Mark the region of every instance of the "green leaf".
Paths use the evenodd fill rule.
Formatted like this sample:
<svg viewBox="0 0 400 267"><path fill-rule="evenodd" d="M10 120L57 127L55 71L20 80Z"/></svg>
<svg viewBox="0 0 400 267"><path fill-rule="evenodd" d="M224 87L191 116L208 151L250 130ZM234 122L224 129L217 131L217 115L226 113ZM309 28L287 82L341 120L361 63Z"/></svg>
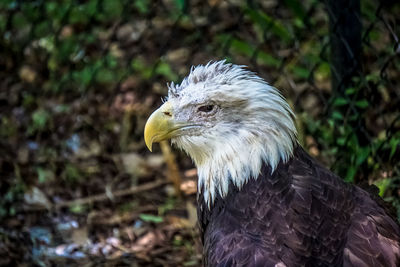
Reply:
<svg viewBox="0 0 400 267"><path fill-rule="evenodd" d="M169 80L174 81L175 81L178 79L178 75L172 70L169 64L164 62L160 62L157 67L156 71L154 72L157 74L162 75Z"/></svg>
<svg viewBox="0 0 400 267"><path fill-rule="evenodd" d="M141 214L140 213L139 218L142 220L146 222L160 223L163 222L163 218L159 216L148 214Z"/></svg>
<svg viewBox="0 0 400 267"><path fill-rule="evenodd" d="M252 57L253 56L255 52L255 48L251 45L239 39L235 38L234 38L231 42L230 46L235 53L242 54L248 57ZM279 67L281 62L280 60L275 58L269 54L262 51L257 52L257 63L262 64L273 67Z"/></svg>
<svg viewBox="0 0 400 267"><path fill-rule="evenodd" d="M77 71L73 73L73 75L74 79L82 85L84 86L88 86L92 80L94 73L91 66L89 66L91 65L87 66L80 71Z"/></svg>
<svg viewBox="0 0 400 267"><path fill-rule="evenodd" d="M330 65L327 63L319 63L318 67L317 68L314 73L315 79L319 81L324 81L330 78ZM313 62L317 62L321 59L319 57L315 58L311 57L310 61ZM314 64L316 63L311 63Z"/></svg>
<svg viewBox="0 0 400 267"><path fill-rule="evenodd" d="M338 137L336 141L338 145L343 146L345 144L346 140L346 138L344 137Z"/></svg>
<svg viewBox="0 0 400 267"><path fill-rule="evenodd" d="M294 20L293 25L294 25L299 28L304 28L305 25L304 24L303 20L299 18L294 18Z"/></svg>
<svg viewBox="0 0 400 267"><path fill-rule="evenodd" d="M89 22L89 18L85 12L85 11L83 7L84 6L76 5L71 10L69 14L69 23L74 24L86 24ZM108 2L107 0L106 2Z"/></svg>
<svg viewBox="0 0 400 267"><path fill-rule="evenodd" d="M278 68L280 66L281 62L282 61L274 57L269 54L262 51L259 51L257 55L257 61L261 64L263 64L269 66Z"/></svg>
<svg viewBox="0 0 400 267"><path fill-rule="evenodd" d="M139 13L143 14L147 14L149 10L149 1L147 0L137 0L134 2L134 6L139 12Z"/></svg>
<svg viewBox="0 0 400 267"><path fill-rule="evenodd" d="M85 4L85 11L88 16L92 16L96 14L98 11L98 0L90 0L89 2Z"/></svg>
<svg viewBox="0 0 400 267"><path fill-rule="evenodd" d="M67 164L64 171L66 180L69 182L74 182L79 180L81 176L79 169L71 164Z"/></svg>
<svg viewBox="0 0 400 267"><path fill-rule="evenodd" d="M391 183L392 182L390 178L383 178L383 179L375 181L374 180L374 185L376 185L379 189L379 194L382 198L389 187Z"/></svg>
<svg viewBox="0 0 400 267"><path fill-rule="evenodd" d="M115 81L115 79L114 72L107 68L102 68L98 70L95 77L97 82L101 84L113 83L111 82Z"/></svg>
<svg viewBox="0 0 400 267"><path fill-rule="evenodd" d="M69 207L69 210L73 213L77 214L81 214L86 212L86 207L85 205L77 204L75 205L73 205Z"/></svg>
<svg viewBox="0 0 400 267"><path fill-rule="evenodd" d="M250 9L246 9L245 12L255 24L259 26L264 31L268 30L285 41L288 42L292 40L292 36L288 30L278 21L269 16L263 12L258 10Z"/></svg>
<svg viewBox="0 0 400 267"><path fill-rule="evenodd" d="M37 170L38 178L38 182L41 183L45 183L51 176L51 171L44 169L40 167L38 167Z"/></svg>
<svg viewBox="0 0 400 267"><path fill-rule="evenodd" d="M46 110L42 109L37 109L32 115L33 125L33 129L36 130L41 130L45 129L45 127L50 117L50 115Z"/></svg>
<svg viewBox="0 0 400 267"><path fill-rule="evenodd" d="M375 21L376 19L376 8L375 4L377 4L373 1L360 1L361 3L361 12L363 16L363 17L368 18L369 21Z"/></svg>
<svg viewBox="0 0 400 267"><path fill-rule="evenodd" d="M294 75L298 77L299 78L307 79L308 78L310 74L310 70L306 68L299 66L295 66L291 67L291 69Z"/></svg>
<svg viewBox="0 0 400 267"><path fill-rule="evenodd" d="M393 156L397 150L398 146L400 142L400 138L398 138L392 137L389 142L391 149L391 151L389 157L391 160Z"/></svg>
<svg viewBox="0 0 400 267"><path fill-rule="evenodd" d="M304 8L304 4L297 0L284 0L285 3L292 11L297 17L301 18L301 20L305 20L306 18L306 11Z"/></svg>
<svg viewBox="0 0 400 267"><path fill-rule="evenodd" d="M131 65L132 69L139 73L142 77L144 79L148 79L152 76L152 72L153 72L151 67L147 66L143 60L139 58L138 58L131 60Z"/></svg>
<svg viewBox="0 0 400 267"><path fill-rule="evenodd" d="M116 68L118 64L118 61L116 57L111 54L108 54L105 58L106 62L108 67L112 68Z"/></svg>
<svg viewBox="0 0 400 267"><path fill-rule="evenodd" d="M51 33L51 29L50 24L48 21L45 21L41 22L34 27L34 30L35 36L40 38L46 36L46 35Z"/></svg>
<svg viewBox="0 0 400 267"><path fill-rule="evenodd" d="M177 247L184 245L183 244L182 236L178 235L177 234L174 238L173 242L172 242L174 246L178 246Z"/></svg>
<svg viewBox="0 0 400 267"><path fill-rule="evenodd" d="M103 8L107 15L107 18L110 19L115 19L120 18L121 14L122 14L123 8L122 4L120 0L113 0L111 1L103 1Z"/></svg>
<svg viewBox="0 0 400 267"><path fill-rule="evenodd" d="M370 148L368 147L358 147L357 151L356 160L356 165L358 166L362 164L368 157L370 153Z"/></svg>
<svg viewBox="0 0 400 267"><path fill-rule="evenodd" d="M348 104L348 103L347 99L346 99L342 97L338 97L337 99L336 97L333 103L333 106L342 106Z"/></svg>
<svg viewBox="0 0 400 267"><path fill-rule="evenodd" d="M354 177L356 173L357 169L356 170L355 166L350 166L347 170L346 176L345 177L345 181L348 182L352 182L354 181Z"/></svg>
<svg viewBox="0 0 400 267"><path fill-rule="evenodd" d="M227 47L225 46L230 45L231 40L234 39L231 34L218 34L216 37L217 42L220 47Z"/></svg>
<svg viewBox="0 0 400 267"><path fill-rule="evenodd" d="M369 102L368 101L364 99L365 100L362 100L356 101L355 105L358 107L363 108L367 108L369 106Z"/></svg>
<svg viewBox="0 0 400 267"><path fill-rule="evenodd" d="M7 25L8 17L6 14L1 14L0 12L0 32L2 32L6 29ZM1 214L0 216L1 218Z"/></svg>
<svg viewBox="0 0 400 267"><path fill-rule="evenodd" d="M235 38L236 39L233 39L231 43L231 47L237 52L245 55L249 57L251 57L253 54L255 50L251 45L245 42Z"/></svg>
<svg viewBox="0 0 400 267"><path fill-rule="evenodd" d="M337 120L343 120L343 116L340 112L336 111L333 111L332 115L332 119L333 118Z"/></svg>
<svg viewBox="0 0 400 267"><path fill-rule="evenodd" d="M186 4L186 0L175 0L175 3L178 8L180 12L183 12L185 8Z"/></svg>
<svg viewBox="0 0 400 267"><path fill-rule="evenodd" d="M52 36L51 34L47 36L40 39L39 41L39 45L44 48L49 52L53 52L55 47L55 43L54 36Z"/></svg>
<svg viewBox="0 0 400 267"><path fill-rule="evenodd" d="M378 83L379 82L381 78L379 73L372 73L370 74L369 74L366 76L366 80L369 81L376 83Z"/></svg>
<svg viewBox="0 0 400 267"><path fill-rule="evenodd" d="M349 88L345 90L345 94L347 95L351 95L355 93L356 91L356 89L354 88Z"/></svg>
<svg viewBox="0 0 400 267"><path fill-rule="evenodd" d="M348 116L348 120L351 121L355 121L359 120L359 116L360 117L358 113L356 114L354 114L350 116Z"/></svg>
<svg viewBox="0 0 400 267"><path fill-rule="evenodd" d="M160 206L159 206L158 210L158 214L163 215L168 211L173 209L175 206L175 201L176 203L175 199L171 198L168 198L166 202Z"/></svg>
<svg viewBox="0 0 400 267"><path fill-rule="evenodd" d="M12 17L12 25L14 28L19 30L30 25L30 23L26 18L20 11L19 13L17 13L13 16Z"/></svg>

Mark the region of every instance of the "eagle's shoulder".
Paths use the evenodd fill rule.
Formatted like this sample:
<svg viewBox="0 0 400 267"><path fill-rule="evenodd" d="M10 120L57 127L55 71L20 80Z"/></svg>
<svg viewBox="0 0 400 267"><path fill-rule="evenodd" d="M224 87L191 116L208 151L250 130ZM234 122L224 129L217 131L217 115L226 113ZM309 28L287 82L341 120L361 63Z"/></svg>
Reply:
<svg viewBox="0 0 400 267"><path fill-rule="evenodd" d="M352 213L352 219L347 234L347 241L344 248L344 262L351 266L399 266L400 262L400 228L398 222L387 213L382 205L376 201L376 197L374 193L368 192L358 187L354 187L354 196L356 205Z"/></svg>

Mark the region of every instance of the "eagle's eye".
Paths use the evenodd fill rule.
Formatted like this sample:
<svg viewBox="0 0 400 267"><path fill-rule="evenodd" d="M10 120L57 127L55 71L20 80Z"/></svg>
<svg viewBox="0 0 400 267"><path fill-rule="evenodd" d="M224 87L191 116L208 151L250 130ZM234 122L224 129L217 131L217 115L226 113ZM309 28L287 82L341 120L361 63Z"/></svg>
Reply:
<svg viewBox="0 0 400 267"><path fill-rule="evenodd" d="M203 105L205 106L200 106L198 109L198 111L207 113L212 111L214 109L214 105Z"/></svg>

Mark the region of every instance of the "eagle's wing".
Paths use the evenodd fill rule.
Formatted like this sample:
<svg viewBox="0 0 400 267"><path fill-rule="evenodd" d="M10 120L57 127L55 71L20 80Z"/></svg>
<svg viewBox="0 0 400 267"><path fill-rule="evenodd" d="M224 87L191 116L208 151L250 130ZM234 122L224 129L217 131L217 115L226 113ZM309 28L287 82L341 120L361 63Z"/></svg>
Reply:
<svg viewBox="0 0 400 267"><path fill-rule="evenodd" d="M396 222L381 205L383 202L378 195L373 195L356 186L343 183L341 179L317 162L301 149L297 151L297 155L291 167L294 176L293 183L309 183L309 185L299 185L298 188L306 188L311 186L314 200L312 205L321 205L315 212L315 217L309 227L317 225L320 231L316 237L320 237L322 247L328 248L339 247L335 245L342 240L346 242L341 251L326 251L317 256L327 261L330 255L341 255L342 259L335 258L335 262L343 262L343 266L400 266L400 227ZM295 173L311 174L296 179Z"/></svg>
<svg viewBox="0 0 400 267"><path fill-rule="evenodd" d="M324 254L329 258L332 254L341 255L342 259L335 259L335 262L343 262L343 266L400 266L400 228L395 219L390 216L382 205L383 202L379 196L365 191L359 187L343 183L340 178L324 167L319 164L301 149L296 159L302 159L301 161L292 163L292 169L294 173L299 172L311 174L298 179L294 176L293 183L307 183L308 178L313 182L309 183L313 188L312 194L315 199L314 204L323 205L316 210L316 216L314 222L309 225L319 225L320 232L316 237L320 237L322 247L329 248L333 248L338 241L345 240L343 250L339 251L319 254L321 260L324 258ZM304 185L299 185L300 188L308 187ZM327 225L331 225L331 227L324 227Z"/></svg>
<svg viewBox="0 0 400 267"><path fill-rule="evenodd" d="M385 213L384 209L371 199L368 193L356 187L355 194L355 200L357 205L353 212L350 225L347 236L347 240L344 251L344 266L400 266L400 234L399 227L393 219Z"/></svg>

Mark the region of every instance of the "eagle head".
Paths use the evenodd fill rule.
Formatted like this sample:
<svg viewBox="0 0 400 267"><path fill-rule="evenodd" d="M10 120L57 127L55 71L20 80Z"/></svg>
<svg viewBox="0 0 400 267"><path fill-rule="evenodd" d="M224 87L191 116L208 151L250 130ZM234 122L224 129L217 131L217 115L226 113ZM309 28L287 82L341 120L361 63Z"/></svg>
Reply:
<svg viewBox="0 0 400 267"><path fill-rule="evenodd" d="M240 189L250 178L257 179L263 163L268 164L273 172L281 159L286 162L292 154L296 138L296 130L294 122L294 115L289 106L278 90L271 86L261 78L243 66L231 64L224 61L218 61L194 67L180 85L170 84L167 99L162 106L151 115L146 124L144 134L146 145L151 151L153 142L171 139L172 143L186 152L193 160L198 170L198 189L203 191L205 202L210 206L218 193L223 197L228 193L230 181Z"/></svg>

